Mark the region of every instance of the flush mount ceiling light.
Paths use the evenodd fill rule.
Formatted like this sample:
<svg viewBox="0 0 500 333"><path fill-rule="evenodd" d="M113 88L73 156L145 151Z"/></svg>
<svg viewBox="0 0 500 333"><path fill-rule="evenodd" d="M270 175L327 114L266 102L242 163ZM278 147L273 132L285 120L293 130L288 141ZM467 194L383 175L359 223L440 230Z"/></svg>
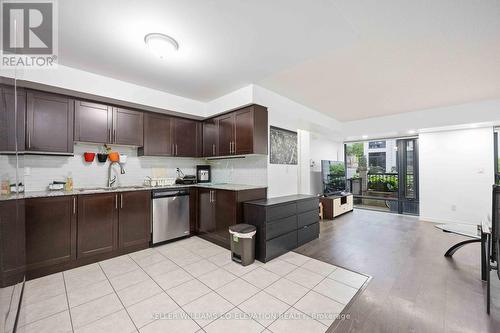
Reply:
<svg viewBox="0 0 500 333"><path fill-rule="evenodd" d="M177 41L173 38L167 35L160 33L149 33L144 37L144 41L150 50L157 56L162 59L166 58L174 53L179 49L179 45Z"/></svg>

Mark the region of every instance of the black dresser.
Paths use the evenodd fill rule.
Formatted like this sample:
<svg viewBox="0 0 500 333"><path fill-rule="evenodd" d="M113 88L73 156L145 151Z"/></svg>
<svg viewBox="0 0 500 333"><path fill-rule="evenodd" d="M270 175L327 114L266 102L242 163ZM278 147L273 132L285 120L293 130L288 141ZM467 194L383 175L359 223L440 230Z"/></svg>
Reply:
<svg viewBox="0 0 500 333"><path fill-rule="evenodd" d="M319 237L319 197L310 195L293 195L288 196L244 202L244 223L255 225L257 227L256 242L256 259L262 262L266 262Z"/></svg>

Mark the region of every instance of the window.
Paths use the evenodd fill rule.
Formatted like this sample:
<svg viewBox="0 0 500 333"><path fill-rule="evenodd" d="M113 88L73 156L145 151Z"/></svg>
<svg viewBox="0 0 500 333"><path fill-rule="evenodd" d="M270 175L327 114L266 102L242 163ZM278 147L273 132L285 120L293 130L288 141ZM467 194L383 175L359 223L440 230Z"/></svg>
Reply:
<svg viewBox="0 0 500 333"><path fill-rule="evenodd" d="M376 152L372 153L369 153L369 159L368 164L371 172L380 173L384 173L386 168L386 153L384 152Z"/></svg>
<svg viewBox="0 0 500 333"><path fill-rule="evenodd" d="M500 184L500 157L499 153L500 141L499 128L495 128L494 135L494 158L495 182L496 184Z"/></svg>
<svg viewBox="0 0 500 333"><path fill-rule="evenodd" d="M375 149L386 148L386 141L370 141L369 144L369 149Z"/></svg>

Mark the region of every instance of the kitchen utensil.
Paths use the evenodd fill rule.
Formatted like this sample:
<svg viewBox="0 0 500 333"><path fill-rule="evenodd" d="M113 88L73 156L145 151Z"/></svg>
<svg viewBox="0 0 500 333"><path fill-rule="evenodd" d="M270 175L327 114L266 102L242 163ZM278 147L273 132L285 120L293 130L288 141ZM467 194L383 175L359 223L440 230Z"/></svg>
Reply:
<svg viewBox="0 0 500 333"><path fill-rule="evenodd" d="M93 162L96 154L92 152L85 152L84 155L85 162Z"/></svg>

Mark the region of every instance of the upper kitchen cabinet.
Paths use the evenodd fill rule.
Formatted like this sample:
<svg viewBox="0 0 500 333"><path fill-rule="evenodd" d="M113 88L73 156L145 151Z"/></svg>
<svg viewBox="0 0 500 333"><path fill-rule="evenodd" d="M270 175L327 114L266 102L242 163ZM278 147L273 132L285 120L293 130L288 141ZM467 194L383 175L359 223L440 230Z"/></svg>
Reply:
<svg viewBox="0 0 500 333"><path fill-rule="evenodd" d="M200 156L201 152L201 123L195 120L180 118L172 118L173 124L173 144L174 156L185 157L196 157Z"/></svg>
<svg viewBox="0 0 500 333"><path fill-rule="evenodd" d="M202 125L203 144L203 148L202 157L212 157L217 156L217 148L218 130L217 126L218 124L216 119L212 118L211 119L205 120Z"/></svg>
<svg viewBox="0 0 500 333"><path fill-rule="evenodd" d="M73 131L74 109L74 101L67 97L59 95L32 91L27 91L27 113L26 136L26 151L37 152L45 152L66 154L67 153L73 153Z"/></svg>
<svg viewBox="0 0 500 333"><path fill-rule="evenodd" d="M241 155L250 154L268 154L268 123L267 108L259 105L252 105L220 116L214 119L217 123L217 156ZM208 139L214 140L212 137Z"/></svg>
<svg viewBox="0 0 500 333"><path fill-rule="evenodd" d="M112 143L112 128L113 116L112 107L107 105L78 100L75 103L75 115L74 138L75 141L98 143Z"/></svg>
<svg viewBox="0 0 500 333"><path fill-rule="evenodd" d="M153 113L144 113L144 138L143 147L139 147L138 154L140 156L173 156L174 152L172 126L172 118L165 115Z"/></svg>
<svg viewBox="0 0 500 333"><path fill-rule="evenodd" d="M143 112L115 107L113 110L113 143L117 144L135 146L143 146Z"/></svg>
<svg viewBox="0 0 500 333"><path fill-rule="evenodd" d="M26 111L26 92L21 89L17 89L17 118L15 112L16 104L14 90L12 87L0 86L0 152L12 152L16 151L16 129L17 131L17 151L25 151L25 133Z"/></svg>

